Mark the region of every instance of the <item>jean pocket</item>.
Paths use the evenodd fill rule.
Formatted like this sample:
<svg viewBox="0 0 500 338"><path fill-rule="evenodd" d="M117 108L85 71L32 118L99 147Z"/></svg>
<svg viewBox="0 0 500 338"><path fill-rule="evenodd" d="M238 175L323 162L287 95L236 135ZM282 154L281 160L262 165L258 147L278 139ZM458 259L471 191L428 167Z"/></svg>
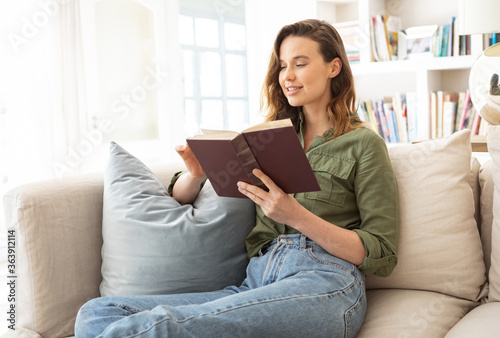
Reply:
<svg viewBox="0 0 500 338"><path fill-rule="evenodd" d="M351 269L347 266L351 264L329 253L325 250L318 246L313 246L308 249L308 253L311 258L319 264L326 265L338 268L343 270L351 274L352 274Z"/></svg>

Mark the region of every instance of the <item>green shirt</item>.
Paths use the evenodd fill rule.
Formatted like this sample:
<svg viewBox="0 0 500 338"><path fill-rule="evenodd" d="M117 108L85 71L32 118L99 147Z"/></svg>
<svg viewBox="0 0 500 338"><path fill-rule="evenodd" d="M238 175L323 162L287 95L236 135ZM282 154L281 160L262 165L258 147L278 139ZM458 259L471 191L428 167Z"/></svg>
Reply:
<svg viewBox="0 0 500 338"><path fill-rule="evenodd" d="M359 236L367 254L363 263L357 267L365 274L373 274L381 276L388 276L397 264L398 222L398 199L396 182L385 142L380 136L370 129L363 127L331 140L331 130L321 137L317 136L306 153L322 191L293 194L298 202L311 212L325 220L340 227L355 231ZM256 204L257 218L256 226L245 240L249 258L257 255L262 246L271 241L281 234L293 234L299 232L293 228L276 222L264 215L262 209ZM304 144L302 133L300 129L298 135L302 145Z"/></svg>

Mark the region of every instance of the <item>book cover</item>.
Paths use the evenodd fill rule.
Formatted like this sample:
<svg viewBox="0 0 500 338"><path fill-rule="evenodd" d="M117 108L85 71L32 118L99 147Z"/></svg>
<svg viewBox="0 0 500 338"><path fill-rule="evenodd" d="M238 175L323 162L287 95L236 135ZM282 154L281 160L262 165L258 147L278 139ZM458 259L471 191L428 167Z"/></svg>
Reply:
<svg viewBox="0 0 500 338"><path fill-rule="evenodd" d="M388 42L391 60L398 60L398 33L402 28L402 21L400 17L389 15L385 15L384 20Z"/></svg>
<svg viewBox="0 0 500 338"><path fill-rule="evenodd" d="M423 128L423 124L419 124L418 103L417 96L417 92L407 92L406 95L407 118L408 128L408 138L409 142L413 142L427 138L420 137L420 133L419 126Z"/></svg>
<svg viewBox="0 0 500 338"><path fill-rule="evenodd" d="M246 198L238 191L237 182L242 181L265 188L260 180L252 174L252 169L259 168L272 179L274 183L287 193L295 193L320 190L317 180L301 145L291 121L287 119L267 122L248 128L240 133L231 131L209 130L203 130L203 134L191 137L186 140L214 188L218 196Z"/></svg>
<svg viewBox="0 0 500 338"><path fill-rule="evenodd" d="M457 109L459 98L459 94L455 92L443 92L443 98L442 117L443 121L442 122L442 129L443 127L442 133L443 137L449 136L454 133L455 126L455 122L457 113Z"/></svg>
<svg viewBox="0 0 500 338"><path fill-rule="evenodd" d="M460 130L460 125L462 118L463 110L465 102L466 96L466 92L462 92L464 91L460 92L459 93L459 99L457 109L457 115L455 120L455 124L454 131L455 132Z"/></svg>
<svg viewBox="0 0 500 338"><path fill-rule="evenodd" d="M470 96L470 92L468 88L466 91L466 92L462 110L459 123L458 130L462 130L462 129L466 128L468 115L469 106L471 105Z"/></svg>
<svg viewBox="0 0 500 338"><path fill-rule="evenodd" d="M406 107L406 96L400 93L396 93L393 99L393 105L396 117L397 124L398 128L399 142L406 143L408 142L408 134L407 120Z"/></svg>

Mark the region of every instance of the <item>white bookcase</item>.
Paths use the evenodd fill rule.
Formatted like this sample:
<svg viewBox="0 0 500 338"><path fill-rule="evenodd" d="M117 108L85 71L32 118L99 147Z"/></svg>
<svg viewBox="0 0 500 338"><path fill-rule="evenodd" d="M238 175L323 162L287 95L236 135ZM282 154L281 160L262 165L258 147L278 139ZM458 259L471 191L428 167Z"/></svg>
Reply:
<svg viewBox="0 0 500 338"><path fill-rule="evenodd" d="M389 14L400 17L402 21L403 29L410 27L435 24L442 25L449 22L452 16L458 17L458 0L361 0L317 0L317 17L335 25L347 21L358 21L362 36L360 46L360 62L351 66L355 79L355 84L358 98L369 99L374 99L405 92L416 92L417 96L419 121L419 137L423 140L429 138L430 123L429 118L429 92L438 90L455 91L465 91L468 87L468 80L470 68L483 49L481 35L472 36L471 55L448 57L434 57L425 59L376 62L372 61L370 42L370 18L377 14Z"/></svg>

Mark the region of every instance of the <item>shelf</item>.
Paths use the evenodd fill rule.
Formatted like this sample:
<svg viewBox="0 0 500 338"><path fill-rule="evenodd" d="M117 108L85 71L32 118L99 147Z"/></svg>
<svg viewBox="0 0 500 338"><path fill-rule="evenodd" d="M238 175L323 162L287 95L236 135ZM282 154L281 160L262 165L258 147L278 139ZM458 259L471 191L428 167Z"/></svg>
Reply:
<svg viewBox="0 0 500 338"><path fill-rule="evenodd" d="M446 0L442 1L428 0L417 1L407 0L392 1L384 0L317 0L317 13L320 18L332 23L336 23L338 27L342 27L341 23L357 21L359 29L359 39L354 41L358 43L354 49L359 51L359 63L350 64L354 78L356 97L361 100L376 100L392 97L396 94L403 94L410 95L413 115L413 131L417 130L413 140L427 140L434 134L436 128L430 123L436 121L436 116L431 116L434 112L431 108L432 101L430 94L438 91L464 93L468 87L470 69L483 50L484 40L482 34L473 34L467 39L470 43L468 49L469 55L465 55L445 57L430 57L411 55L411 59L379 62L372 61L372 54L370 28L370 22L375 15L391 15L401 18L403 28L431 25L437 25L442 26L449 23L451 18L457 16L456 0ZM485 142L481 139L474 138L473 147L475 151L485 151Z"/></svg>
<svg viewBox="0 0 500 338"><path fill-rule="evenodd" d="M351 67L354 76L373 74L401 73L410 72L436 70L447 70L470 69L477 57L468 55L467 56L445 57L437 57L414 60L400 60L394 61L374 62L354 64Z"/></svg>

